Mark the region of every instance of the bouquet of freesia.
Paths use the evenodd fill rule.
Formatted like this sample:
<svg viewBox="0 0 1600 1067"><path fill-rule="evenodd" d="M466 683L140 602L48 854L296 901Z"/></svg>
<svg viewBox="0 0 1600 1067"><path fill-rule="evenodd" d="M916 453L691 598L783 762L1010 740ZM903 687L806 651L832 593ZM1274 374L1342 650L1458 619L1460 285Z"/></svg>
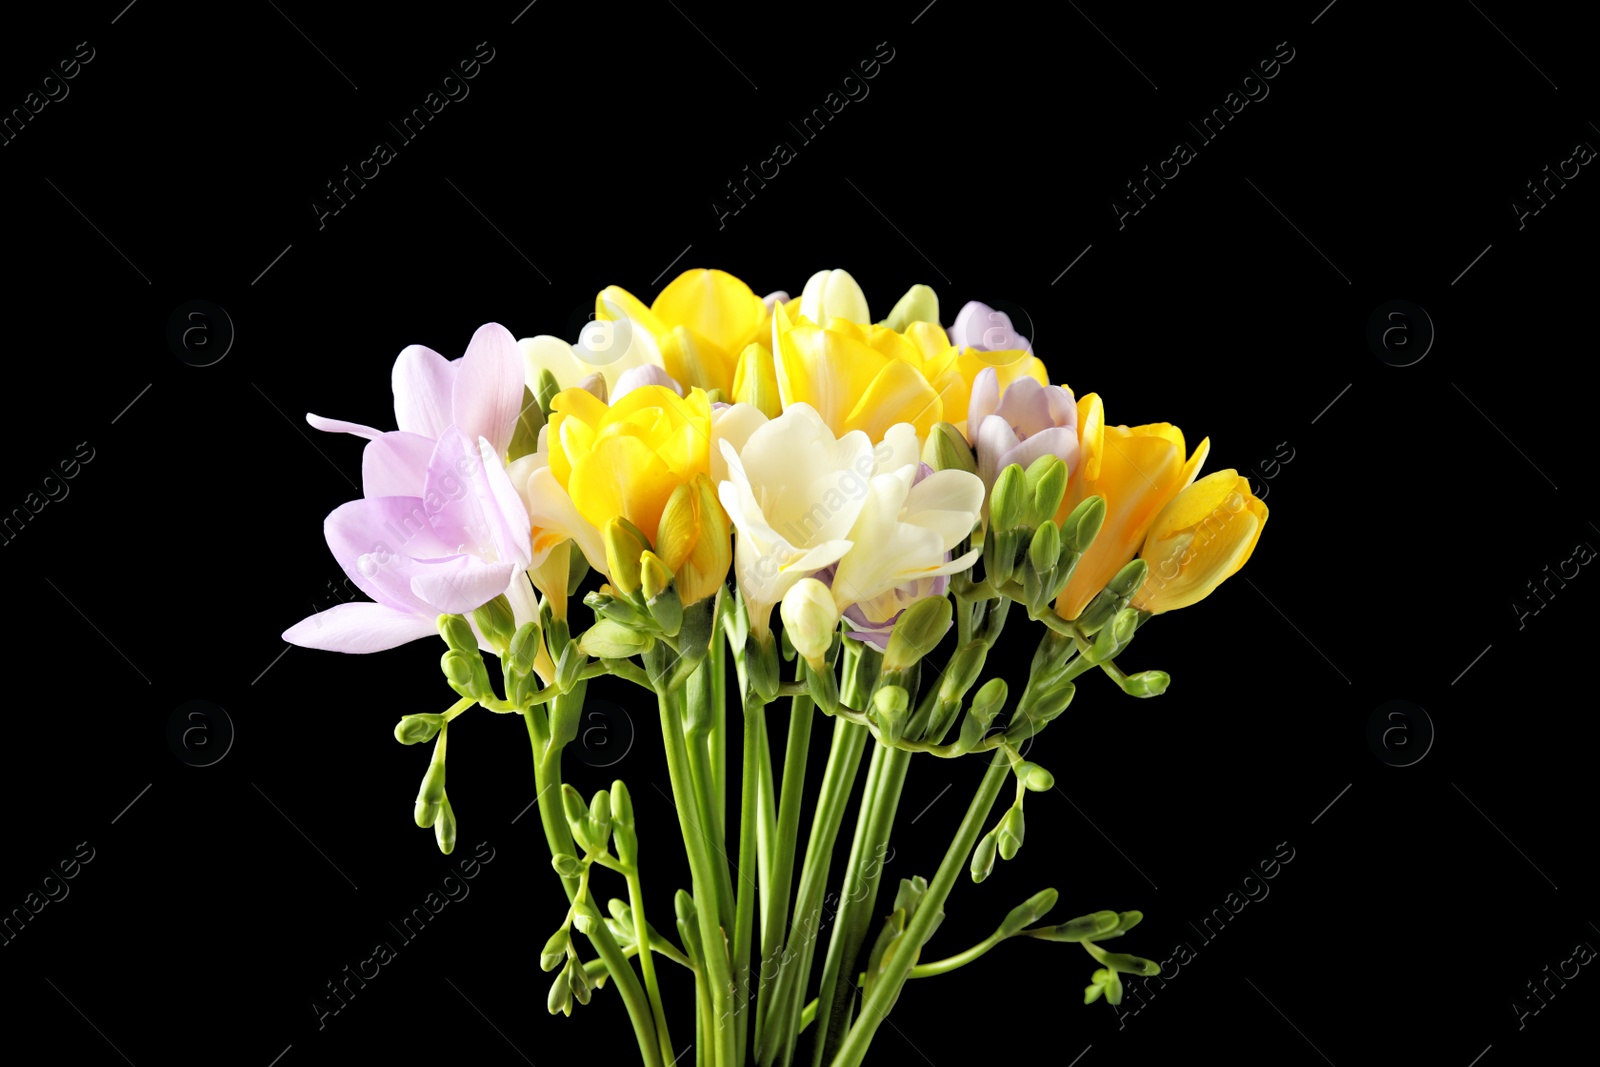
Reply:
<svg viewBox="0 0 1600 1067"><path fill-rule="evenodd" d="M522 717L530 740L542 827L570 906L540 951L551 1013L569 1014L609 980L625 1003L646 1065L668 1067L676 1060L657 965L693 972L697 1063L858 1065L907 980L960 968L1013 936L1077 942L1097 961L1084 1000L1121 1001L1121 974L1155 975L1155 962L1100 947L1138 924L1139 911L1100 911L1045 924L1058 893L1048 888L1006 912L991 937L939 960L922 958L961 870L978 883L1023 846L1025 794L1053 787L1053 775L1023 752L1072 701L1078 676L1097 670L1132 697L1158 696L1169 684L1162 671L1125 672L1116 661L1150 617L1197 602L1247 561L1268 513L1232 469L1196 479L1209 443L1190 453L1174 425L1109 426L1099 397L1050 384L1044 365L1003 314L969 302L946 331L932 290L916 285L876 324L855 281L842 270L814 274L797 300L780 291L763 298L726 272L694 269L675 278L649 306L617 287L606 288L577 343L483 326L456 362L418 345L402 350L392 372L397 431L307 416L314 427L364 437L363 497L334 509L324 524L329 549L370 602L341 604L290 627L292 644L365 653L440 634L444 678L459 699L441 712L405 715L394 730L402 744L433 743L414 813L448 854L458 831L444 776L450 726L472 707ZM628 788L620 780L586 801L562 779L562 751L577 735L588 679L616 676L654 696L692 888L675 893L675 941L646 919L640 841ZM986 768L937 870L880 895L881 866L911 757L978 760ZM863 760L868 764L839 910L817 971L818 927L834 849ZM1040 638L1020 695L984 669L1004 626L1025 614ZM820 795L803 794L814 717L834 719ZM729 657L743 730L737 778L728 775ZM789 713L780 777L774 778L767 709L784 699ZM990 811L1009 777L1015 799L997 820ZM727 841L729 795L737 796L737 842ZM603 882L627 889L601 907Z"/></svg>

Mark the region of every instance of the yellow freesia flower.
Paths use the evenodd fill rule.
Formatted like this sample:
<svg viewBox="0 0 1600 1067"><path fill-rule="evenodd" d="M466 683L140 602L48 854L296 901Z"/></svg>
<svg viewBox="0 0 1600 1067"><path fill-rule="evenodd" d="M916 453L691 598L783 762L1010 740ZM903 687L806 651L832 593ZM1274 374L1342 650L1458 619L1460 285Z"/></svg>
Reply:
<svg viewBox="0 0 1600 1067"><path fill-rule="evenodd" d="M653 339L666 373L686 387L718 389L731 398L737 362L749 344L763 339L768 331L769 313L764 302L743 281L721 270L692 269L681 274L668 284L649 307L617 285L605 288L596 298L596 318L602 320L625 318Z"/></svg>
<svg viewBox="0 0 1600 1067"><path fill-rule="evenodd" d="M679 598L687 606L714 594L723 584L732 561L732 551L729 520L718 499L717 491L707 474L696 474L691 481L678 485L667 502L660 522L655 552L676 578Z"/></svg>
<svg viewBox="0 0 1600 1067"><path fill-rule="evenodd" d="M838 436L860 428L874 441L881 441L888 427L901 422L911 423L921 438L940 420L965 425L974 378L987 367L996 367L1001 389L1024 375L1049 384L1043 363L1026 352L988 352L954 346L938 323L914 322L902 333L883 325L862 325L836 316L822 326L794 313L793 304L776 306L772 319L778 392L784 409L800 401L811 405Z"/></svg>
<svg viewBox="0 0 1600 1067"><path fill-rule="evenodd" d="M632 390L610 407L583 389L566 389L554 397L547 438L551 474L567 492L578 512L596 529L603 529L608 520L618 516L628 519L656 543L667 502L677 488L710 471L711 407L704 390L694 388L682 399L666 386L651 385Z"/></svg>
<svg viewBox="0 0 1600 1067"><path fill-rule="evenodd" d="M1098 394L1089 394L1078 401L1079 461L1056 518L1059 523L1082 501L1097 494L1105 499L1107 511L1100 533L1079 562L1055 607L1064 619L1075 620L1087 605L1135 555L1162 509L1193 481L1209 451L1209 439L1203 440L1193 454L1186 457L1184 436L1177 427L1164 423L1130 427L1105 425L1103 406Z"/></svg>
<svg viewBox="0 0 1600 1067"><path fill-rule="evenodd" d="M1268 516L1268 507L1251 493L1249 481L1232 469L1216 472L1191 484L1163 508L1151 527L1140 554L1150 567L1145 583L1130 602L1140 610L1158 613L1192 605L1208 596L1220 583L1240 569L1252 554Z"/></svg>

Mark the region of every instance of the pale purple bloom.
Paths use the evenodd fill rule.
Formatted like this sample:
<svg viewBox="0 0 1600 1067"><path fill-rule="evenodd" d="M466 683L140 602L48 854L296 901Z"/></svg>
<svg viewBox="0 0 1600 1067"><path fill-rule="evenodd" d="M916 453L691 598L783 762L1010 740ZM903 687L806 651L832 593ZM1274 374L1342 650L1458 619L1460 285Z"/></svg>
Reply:
<svg viewBox="0 0 1600 1067"><path fill-rule="evenodd" d="M1072 392L1063 386L1042 386L1030 376L1016 379L1000 394L996 368L989 367L980 372L974 380L969 405L967 436L974 443L979 476L988 491L1003 468L1015 463L1027 468L1035 459L1047 454L1058 455L1066 464L1070 475L1075 469L1078 457L1077 406Z"/></svg>
<svg viewBox="0 0 1600 1067"><path fill-rule="evenodd" d="M683 387L662 368L653 364L645 364L625 370L618 378L609 403L614 404L621 400L624 395L638 388L651 385L663 386L671 390L681 398L684 394Z"/></svg>
<svg viewBox="0 0 1600 1067"><path fill-rule="evenodd" d="M995 351L1018 350L1032 354L1030 340L1016 333L1008 315L977 301L970 301L962 307L947 333L952 344L981 351Z"/></svg>
<svg viewBox="0 0 1600 1067"><path fill-rule="evenodd" d="M435 634L438 614L469 612L504 592L519 619L536 617L537 607L524 571L531 559L528 511L502 465L521 406L523 387L522 355L510 333L496 323L478 329L463 358L453 362L422 346L410 346L399 354L392 375L398 431L389 432L309 414L306 420L321 430L351 433L369 439L363 457L363 498L339 506L325 520L325 534L334 558L372 603L346 603L313 615L285 631L284 640L303 646L349 652L373 652Z"/></svg>

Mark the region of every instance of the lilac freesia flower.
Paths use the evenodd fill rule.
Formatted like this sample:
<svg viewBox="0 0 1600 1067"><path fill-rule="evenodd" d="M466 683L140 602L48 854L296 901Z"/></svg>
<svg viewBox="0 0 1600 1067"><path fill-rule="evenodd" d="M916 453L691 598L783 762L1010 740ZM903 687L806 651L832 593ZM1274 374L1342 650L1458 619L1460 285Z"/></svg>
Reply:
<svg viewBox="0 0 1600 1067"><path fill-rule="evenodd" d="M1014 380L1001 396L996 368L987 367L973 381L966 434L976 447L978 474L988 492L1002 469L1016 462L1025 468L1042 455L1055 454L1066 463L1069 475L1075 470L1078 457L1077 406L1072 392L1063 386L1042 386L1030 376Z"/></svg>
<svg viewBox="0 0 1600 1067"><path fill-rule="evenodd" d="M961 308L948 332L948 336L952 344L981 351L998 351L1019 350L1032 354L1030 340L1016 333L1008 315L978 301L970 301Z"/></svg>
<svg viewBox="0 0 1600 1067"><path fill-rule="evenodd" d="M668 388L681 397L684 395L683 387L662 368L651 364L647 364L631 368L618 376L610 403L615 404L628 393L643 386L658 385Z"/></svg>
<svg viewBox="0 0 1600 1067"><path fill-rule="evenodd" d="M352 582L374 601L339 605L311 616L285 631L284 640L297 645L352 653L379 651L436 633L438 614L468 612L504 592L519 619L536 617L537 607L525 570L531 560L530 523L525 505L502 466L522 403L523 361L512 335L498 324L487 324L476 332L461 360L450 361L422 346L407 347L396 361L392 376L398 430L390 432L310 414L306 420L319 429L355 434L369 440L363 455L363 498L343 504L328 516L324 530L331 551Z"/></svg>

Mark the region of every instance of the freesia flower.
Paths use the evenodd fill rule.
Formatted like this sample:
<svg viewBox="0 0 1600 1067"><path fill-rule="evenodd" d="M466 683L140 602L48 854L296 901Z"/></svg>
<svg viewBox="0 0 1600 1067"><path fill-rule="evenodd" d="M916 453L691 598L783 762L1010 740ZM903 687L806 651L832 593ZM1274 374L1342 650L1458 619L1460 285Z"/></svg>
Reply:
<svg viewBox="0 0 1600 1067"><path fill-rule="evenodd" d="M1130 427L1105 425L1103 407L1097 394L1091 394L1078 401L1079 460L1077 473L1070 481L1056 519L1060 523L1079 502L1094 494L1105 498L1107 511L1101 530L1080 561L1055 606L1064 619L1073 620L1135 554L1162 508L1193 482L1209 450L1209 439L1203 440L1193 453L1186 456L1184 436L1177 427L1164 423Z"/></svg>
<svg viewBox="0 0 1600 1067"><path fill-rule="evenodd" d="M1249 481L1230 468L1198 480L1178 494L1155 519L1140 554L1150 567L1144 584L1131 600L1131 606L1141 610L1159 613L1192 605L1208 596L1220 583L1240 569L1252 554L1269 514L1266 505L1251 493Z"/></svg>
<svg viewBox="0 0 1600 1067"><path fill-rule="evenodd" d="M978 374L972 388L966 432L975 447L979 476L988 491L1001 470L1014 463L1026 468L1041 455L1054 454L1062 459L1071 475L1078 459L1077 404L1070 390L1062 386L1042 385L1030 377L1017 378L1000 394L997 369L989 366Z"/></svg>
<svg viewBox="0 0 1600 1067"><path fill-rule="evenodd" d="M952 342L962 347L985 351L1019 351L1032 356L1031 341L1015 332L1009 316L978 301L970 301L961 308L948 332Z"/></svg>
<svg viewBox="0 0 1600 1067"><path fill-rule="evenodd" d="M840 318L859 325L865 325L871 322L867 301L860 287L849 273L841 269L818 271L808 280L801 294L798 314L814 323L826 323L832 319Z"/></svg>
<svg viewBox="0 0 1600 1067"><path fill-rule="evenodd" d="M596 322L628 322L634 340L647 341L658 357L645 361L659 363L670 377L684 386L707 390L719 389L731 397L737 360L750 343L761 340L766 334L769 308L742 280L722 271L695 269L680 274L661 291L649 308L621 287L609 286L597 296Z"/></svg>
<svg viewBox="0 0 1600 1067"><path fill-rule="evenodd" d="M878 465L868 436L859 430L837 437L811 406L800 402L752 431L739 449L730 440L720 443L728 474L718 487L721 502L738 533L734 554L735 571L754 634L764 637L770 630L771 611L795 583L838 561L852 545L847 536L867 498L868 482Z"/></svg>
<svg viewBox="0 0 1600 1067"><path fill-rule="evenodd" d="M912 455L912 460L873 477L866 499L847 537L853 545L838 562L829 582L838 608L852 623L853 635L883 650L899 614L912 602L928 595L944 595L947 576L967 569L982 553L976 548L952 560L953 551L977 524L984 497L983 483L973 474L953 469L934 472ZM897 443L896 452L916 444L907 427L895 427L893 435L911 439Z"/></svg>
<svg viewBox="0 0 1600 1067"><path fill-rule="evenodd" d="M329 549L350 579L374 603L346 603L313 616L284 631L285 641L304 646L348 652L373 652L435 634L438 615L467 613L512 588L514 578L527 585L523 572L530 559L527 514L488 438L473 442L455 425L444 429L428 460L419 494L367 497L341 505L324 522Z"/></svg>

